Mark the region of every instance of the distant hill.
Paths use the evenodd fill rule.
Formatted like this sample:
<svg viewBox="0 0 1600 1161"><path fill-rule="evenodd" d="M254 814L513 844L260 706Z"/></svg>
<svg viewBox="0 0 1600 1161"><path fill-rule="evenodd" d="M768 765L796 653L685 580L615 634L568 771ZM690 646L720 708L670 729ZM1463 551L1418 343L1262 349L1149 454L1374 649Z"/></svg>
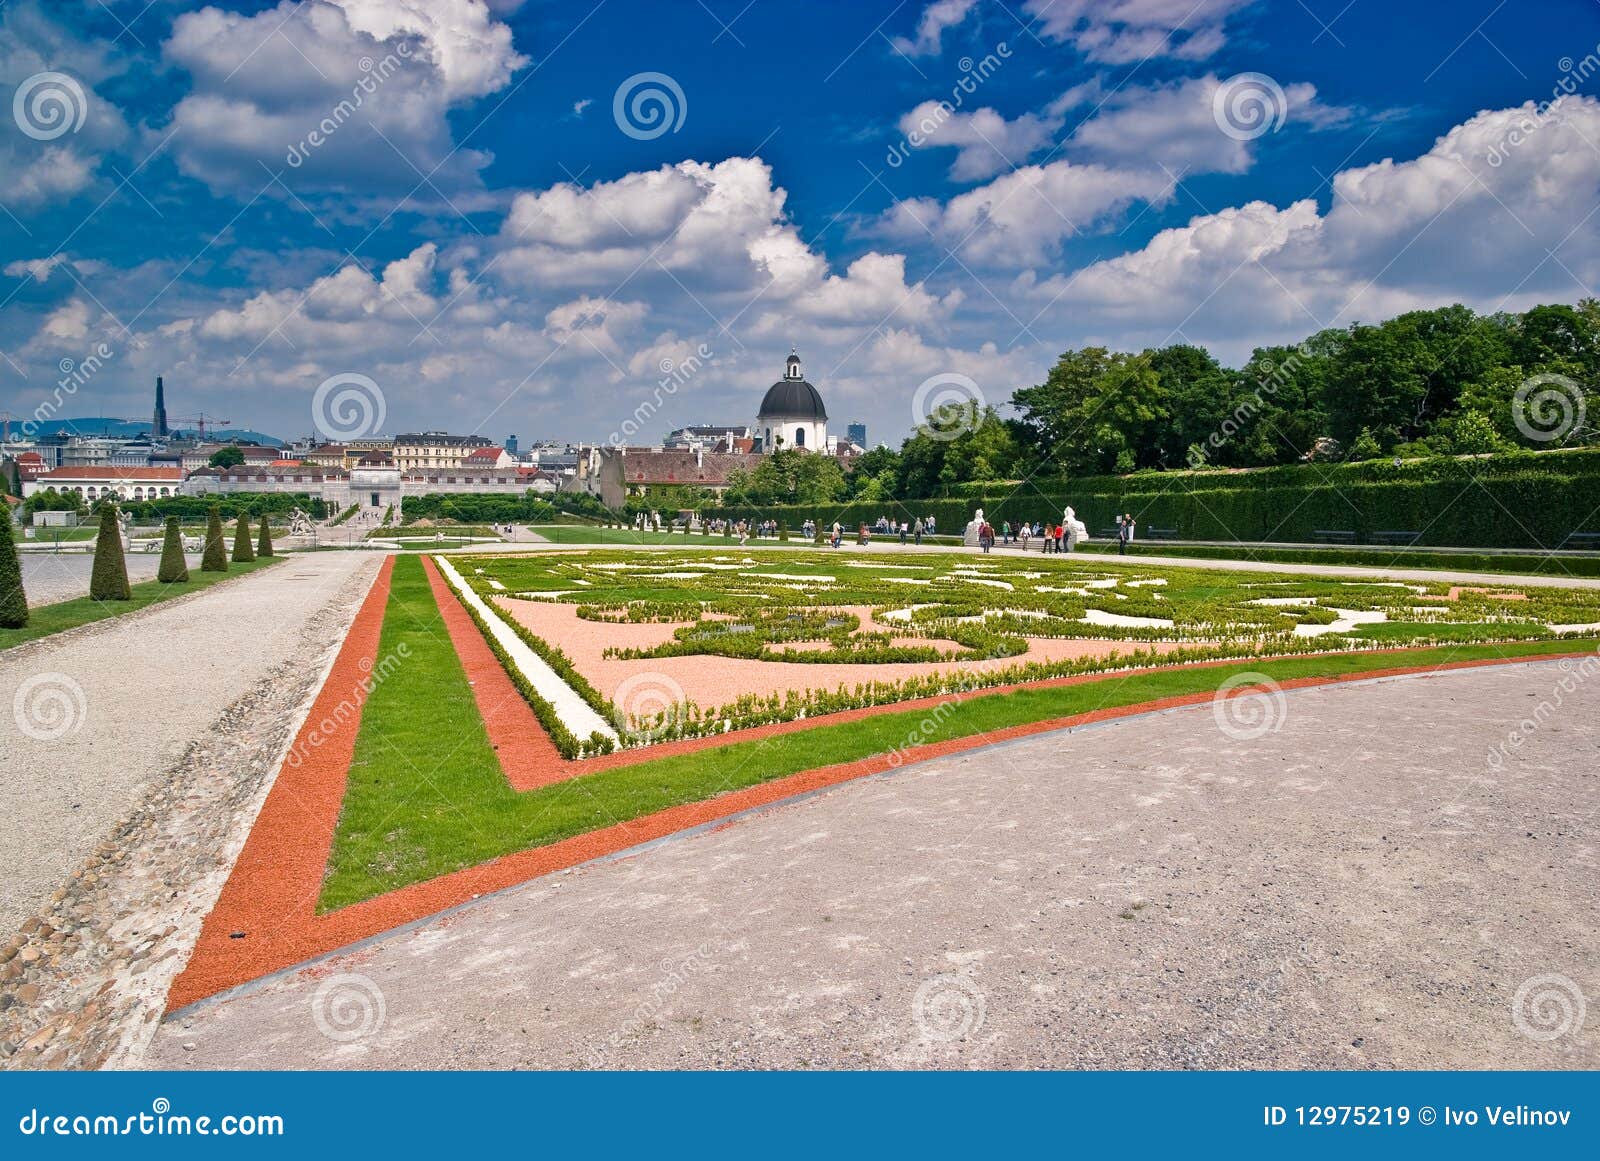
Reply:
<svg viewBox="0 0 1600 1161"><path fill-rule="evenodd" d="M107 436L115 438L130 438L150 433L150 422L128 422L105 418L76 418L40 421L33 426L36 436L52 435L59 432L87 436ZM222 441L237 440L257 443L266 446L281 447L285 442L276 437L251 430L226 427L208 433L208 438ZM194 436L192 428L180 431L174 430L173 435Z"/></svg>

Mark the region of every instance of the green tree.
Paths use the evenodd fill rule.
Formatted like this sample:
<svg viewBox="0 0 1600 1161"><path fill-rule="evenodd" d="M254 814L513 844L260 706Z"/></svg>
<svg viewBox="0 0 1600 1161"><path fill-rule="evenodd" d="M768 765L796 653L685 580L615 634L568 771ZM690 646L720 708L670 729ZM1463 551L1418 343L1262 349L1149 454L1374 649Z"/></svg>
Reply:
<svg viewBox="0 0 1600 1161"><path fill-rule="evenodd" d="M246 460L243 452L237 445L229 445L219 449L211 455L208 462L211 467L230 468L242 465Z"/></svg>
<svg viewBox="0 0 1600 1161"><path fill-rule="evenodd" d="M256 556L264 558L274 557L275 552L271 537L269 515L262 513L259 537L256 549Z"/></svg>
<svg viewBox="0 0 1600 1161"><path fill-rule="evenodd" d="M11 519L8 511L0 511L0 628L19 628L25 625L28 619L28 609Z"/></svg>
<svg viewBox="0 0 1600 1161"><path fill-rule="evenodd" d="M89 595L95 601L121 601L131 599L131 591L128 579L116 504L111 501L100 504L100 522L91 575Z"/></svg>
<svg viewBox="0 0 1600 1161"><path fill-rule="evenodd" d="M794 449L780 449L764 457L755 469L734 469L729 475L726 501L732 505L792 504L823 504L842 498L847 490L843 471L831 456Z"/></svg>
<svg viewBox="0 0 1600 1161"><path fill-rule="evenodd" d="M190 579L184 555L179 520L175 515L166 518L162 556L157 575L157 581L164 583L184 583Z"/></svg>
<svg viewBox="0 0 1600 1161"><path fill-rule="evenodd" d="M235 563L254 561L255 557L248 514L241 511L237 519L235 536L231 560Z"/></svg>
<svg viewBox="0 0 1600 1161"><path fill-rule="evenodd" d="M1170 437L1164 438L1171 411L1150 353L1135 356L1093 347L1064 353L1041 385L1016 391L1012 401L1022 416L1021 425L1030 446L1034 470L1054 474L1105 473L1123 467L1159 467L1164 442L1171 447Z"/></svg>
<svg viewBox="0 0 1600 1161"><path fill-rule="evenodd" d="M206 537L201 566L202 572L225 572L229 570L219 507L213 503L209 509Z"/></svg>

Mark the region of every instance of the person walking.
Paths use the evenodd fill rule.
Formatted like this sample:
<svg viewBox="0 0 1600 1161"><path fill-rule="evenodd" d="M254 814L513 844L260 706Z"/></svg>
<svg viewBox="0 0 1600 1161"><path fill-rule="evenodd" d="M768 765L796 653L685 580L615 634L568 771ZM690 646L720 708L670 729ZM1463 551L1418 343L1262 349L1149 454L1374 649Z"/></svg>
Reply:
<svg viewBox="0 0 1600 1161"><path fill-rule="evenodd" d="M917 518L913 525L913 532L915 543L921 545L924 532L924 524L922 518Z"/></svg>
<svg viewBox="0 0 1600 1161"><path fill-rule="evenodd" d="M1125 515L1118 515L1116 519L1116 528L1119 550L1119 555L1125 555L1128 539L1128 527Z"/></svg>
<svg viewBox="0 0 1600 1161"><path fill-rule="evenodd" d="M1012 541L1012 530L1009 521L1003 521L1001 532L1003 540L1003 543L1009 545Z"/></svg>
<svg viewBox="0 0 1600 1161"><path fill-rule="evenodd" d="M995 533L993 527L986 520L979 528L979 541L983 553L988 554L994 543Z"/></svg>
<svg viewBox="0 0 1600 1161"><path fill-rule="evenodd" d="M831 530L831 547L835 549L839 548L842 538L842 527L839 521L836 520L832 525Z"/></svg>

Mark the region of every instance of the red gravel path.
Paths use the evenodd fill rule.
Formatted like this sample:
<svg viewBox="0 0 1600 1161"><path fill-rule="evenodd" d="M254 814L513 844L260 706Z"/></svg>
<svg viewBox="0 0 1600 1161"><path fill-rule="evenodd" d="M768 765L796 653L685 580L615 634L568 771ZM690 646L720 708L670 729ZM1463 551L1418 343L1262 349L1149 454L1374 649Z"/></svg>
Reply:
<svg viewBox="0 0 1600 1161"><path fill-rule="evenodd" d="M315 909L344 793L358 722L350 721L311 751L301 747L372 665L381 629L391 567L387 561L361 609L293 750L309 754L298 766L286 762L182 974L169 990L168 1011L489 893L730 815L898 767L1052 730L1208 702L1210 691L1036 722L923 746L902 755L883 754L788 776L496 859L321 915ZM936 706L946 699L931 698L741 731L735 735L670 743L576 762L540 757L555 753L530 711L512 709L503 694L514 688L455 598L427 561L428 574L476 695L514 787L537 786L590 772L721 745L857 719L878 713ZM1394 666L1351 675L1285 681L1286 690L1378 677L1506 664L1518 658L1428 666ZM1097 673L1036 684L1053 686L1108 679ZM537 734L544 743L513 747L510 734ZM1537 661L1590 655L1577 653L1540 655ZM970 697L1004 695L1004 688L977 692Z"/></svg>

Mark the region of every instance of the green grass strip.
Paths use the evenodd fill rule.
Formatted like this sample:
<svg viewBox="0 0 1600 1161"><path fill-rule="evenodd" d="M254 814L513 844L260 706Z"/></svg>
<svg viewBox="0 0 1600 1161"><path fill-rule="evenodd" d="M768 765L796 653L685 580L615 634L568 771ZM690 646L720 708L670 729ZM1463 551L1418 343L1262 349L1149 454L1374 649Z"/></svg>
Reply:
<svg viewBox="0 0 1600 1161"><path fill-rule="evenodd" d="M380 892L365 885L377 882L396 885L435 877L439 867L469 855L453 848L452 829L472 828L470 820L484 805L473 800L479 786L510 793L464 671L432 593L420 556L397 556L394 564L378 650L371 673L387 675L374 683L363 710L320 909L326 910ZM352 895L345 884L362 884Z"/></svg>
<svg viewBox="0 0 1600 1161"><path fill-rule="evenodd" d="M1324 657L1244 660L1231 665L1139 671L1072 686L1025 689L1002 695L970 694L938 711L914 709L752 741L740 742L599 772L523 794L510 789L480 734L467 720L472 698L439 622L437 631L446 648L426 648L422 640L405 668L372 696L357 744L358 771L353 772L320 905L327 911L491 859L787 775L919 744L967 737L1007 727L1179 695L1213 692L1229 674L1255 671L1278 681L1357 674L1389 668L1581 651L1595 648L1595 641L1445 646L1396 654L1348 653ZM413 633L412 617L429 621L409 572L421 564L399 560L384 637L386 647ZM397 744L379 746L376 735Z"/></svg>
<svg viewBox="0 0 1600 1161"><path fill-rule="evenodd" d="M154 605L203 590L215 584L265 568L284 559L279 556L231 564L227 573L204 573L194 566L186 583L166 584L152 580L131 585L131 599L126 601L96 601L87 596L31 608L28 623L19 629L0 629L0 650L88 624L123 615Z"/></svg>

